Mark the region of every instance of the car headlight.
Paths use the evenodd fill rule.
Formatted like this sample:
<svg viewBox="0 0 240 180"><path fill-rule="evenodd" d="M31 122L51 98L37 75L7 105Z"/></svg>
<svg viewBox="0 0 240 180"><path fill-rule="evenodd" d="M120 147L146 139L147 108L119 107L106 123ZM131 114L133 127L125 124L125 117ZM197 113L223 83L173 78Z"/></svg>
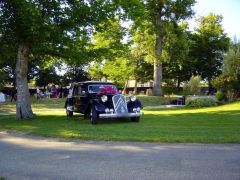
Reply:
<svg viewBox="0 0 240 180"><path fill-rule="evenodd" d="M103 95L102 97L101 95L101 100L102 102L106 102L108 99L109 98L105 95Z"/></svg>
<svg viewBox="0 0 240 180"><path fill-rule="evenodd" d="M132 102L136 101L136 96L131 96L130 99Z"/></svg>

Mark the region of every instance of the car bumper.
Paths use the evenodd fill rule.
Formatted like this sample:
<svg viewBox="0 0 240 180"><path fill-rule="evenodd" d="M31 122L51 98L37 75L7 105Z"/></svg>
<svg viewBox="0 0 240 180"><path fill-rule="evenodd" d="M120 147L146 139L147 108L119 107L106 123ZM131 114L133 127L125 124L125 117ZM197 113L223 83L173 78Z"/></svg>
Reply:
<svg viewBox="0 0 240 180"><path fill-rule="evenodd" d="M109 114L111 113L107 114L99 114L99 118L122 118L135 117L139 117L143 115L145 113L141 112L136 112L138 113L128 113L114 114L116 113Z"/></svg>

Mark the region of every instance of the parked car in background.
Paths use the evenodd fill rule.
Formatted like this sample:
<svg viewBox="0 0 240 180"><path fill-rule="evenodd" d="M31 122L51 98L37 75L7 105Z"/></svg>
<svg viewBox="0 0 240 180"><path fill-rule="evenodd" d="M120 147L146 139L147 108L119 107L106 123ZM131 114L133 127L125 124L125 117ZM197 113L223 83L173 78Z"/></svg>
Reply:
<svg viewBox="0 0 240 180"><path fill-rule="evenodd" d="M79 113L84 114L84 118L85 117L89 116L92 124L96 124L100 119L113 118L113 119L118 118L130 118L134 122L139 122L140 118L143 114L140 110L143 108L141 102L134 96L130 96L127 101L125 96L119 93L118 89L116 88L115 84L107 82L84 81L86 82L81 82L72 84L71 89L72 87L72 93L68 97L65 104L66 113L68 117L73 116L73 113Z"/></svg>

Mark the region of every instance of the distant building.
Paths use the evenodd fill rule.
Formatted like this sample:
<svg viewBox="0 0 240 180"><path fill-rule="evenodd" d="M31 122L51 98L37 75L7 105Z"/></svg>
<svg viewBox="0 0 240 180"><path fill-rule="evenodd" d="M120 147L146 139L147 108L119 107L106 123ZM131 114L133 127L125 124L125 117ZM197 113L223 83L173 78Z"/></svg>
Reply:
<svg viewBox="0 0 240 180"><path fill-rule="evenodd" d="M137 87L153 87L153 81L152 80L147 82L142 83L138 82L137 85ZM128 80L128 83L127 87L135 87L135 80Z"/></svg>

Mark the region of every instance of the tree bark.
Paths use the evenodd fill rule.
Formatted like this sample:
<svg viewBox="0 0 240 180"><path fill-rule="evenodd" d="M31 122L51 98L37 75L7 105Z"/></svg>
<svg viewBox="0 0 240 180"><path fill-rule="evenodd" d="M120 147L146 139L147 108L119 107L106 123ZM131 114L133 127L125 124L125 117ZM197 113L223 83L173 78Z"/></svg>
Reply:
<svg viewBox="0 0 240 180"><path fill-rule="evenodd" d="M28 62L30 49L28 45L24 43L20 43L18 47L17 61L16 68L16 80L17 94L16 113L16 118L19 119L31 119L35 118L35 116L32 111L30 100L30 95L28 87L27 75L28 69Z"/></svg>
<svg viewBox="0 0 240 180"><path fill-rule="evenodd" d="M154 76L153 83L153 96L157 96L162 95L161 85L162 75L162 64L158 65L158 63L156 62L154 62L154 73L153 78Z"/></svg>
<svg viewBox="0 0 240 180"><path fill-rule="evenodd" d="M153 96L157 96L162 95L161 83L162 79L162 64L161 60L162 48L163 39L161 25L160 27L161 19L161 14L159 13L156 18L156 22L158 29L157 27L156 36L156 46L155 44L156 57L154 61L154 66L153 83Z"/></svg>
<svg viewBox="0 0 240 180"><path fill-rule="evenodd" d="M180 86L181 82L180 78L178 78L177 83L177 90L180 91Z"/></svg>
<svg viewBox="0 0 240 180"><path fill-rule="evenodd" d="M211 80L208 80L208 91L207 95L213 95L214 94L214 90L212 85Z"/></svg>
<svg viewBox="0 0 240 180"><path fill-rule="evenodd" d="M134 93L136 96L138 92L137 91L137 85L138 81L136 80L135 79L134 86Z"/></svg>
<svg viewBox="0 0 240 180"><path fill-rule="evenodd" d="M128 85L128 80L126 80L125 83L122 93L122 94L126 95L127 94L126 89Z"/></svg>

